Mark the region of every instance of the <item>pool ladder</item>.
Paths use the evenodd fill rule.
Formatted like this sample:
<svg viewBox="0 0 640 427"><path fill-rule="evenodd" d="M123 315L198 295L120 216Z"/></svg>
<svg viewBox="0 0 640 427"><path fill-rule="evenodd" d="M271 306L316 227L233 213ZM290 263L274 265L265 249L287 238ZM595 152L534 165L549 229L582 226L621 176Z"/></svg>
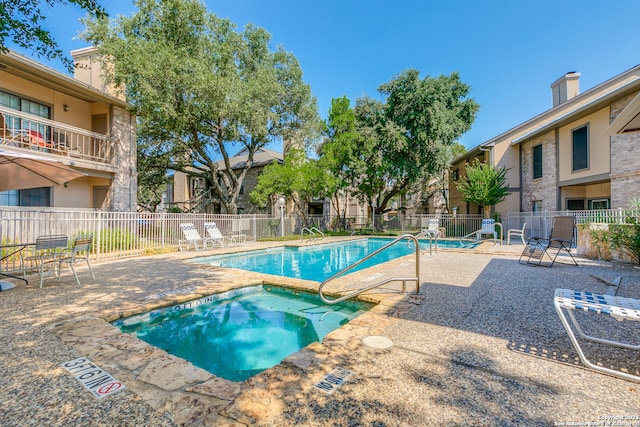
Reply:
<svg viewBox="0 0 640 427"><path fill-rule="evenodd" d="M402 281L402 292L406 292L406 281L415 281L416 285L416 293L420 292L420 248L418 239L413 234L404 234L377 250L338 272L322 282L319 287L318 293L322 301L328 304L333 304L338 303L358 295L372 289L394 281ZM323 293L323 289L328 283L383 251L405 239L412 240L415 245L415 277L397 277L389 278L357 290L341 297L331 300L326 298Z"/></svg>
<svg viewBox="0 0 640 427"><path fill-rule="evenodd" d="M434 233L434 232L429 230L425 230L415 235L416 239L420 239L418 238L424 237L429 239L429 254L432 255L432 252L434 246L435 248L435 252L437 252L438 248L438 243L437 238ZM435 241L435 246L434 244Z"/></svg>
<svg viewBox="0 0 640 427"><path fill-rule="evenodd" d="M323 232L313 225L311 228L304 227L301 231L301 239L304 243L304 232L307 231L310 235L309 239L306 240L310 241L315 241L317 237L317 236L316 232L320 234L321 235L320 240L324 239L325 236Z"/></svg>

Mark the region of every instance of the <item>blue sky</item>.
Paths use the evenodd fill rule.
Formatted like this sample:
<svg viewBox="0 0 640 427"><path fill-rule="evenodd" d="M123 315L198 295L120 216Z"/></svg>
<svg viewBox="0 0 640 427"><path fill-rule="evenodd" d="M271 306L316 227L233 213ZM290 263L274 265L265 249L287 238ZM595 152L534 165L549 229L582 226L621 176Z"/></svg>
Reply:
<svg viewBox="0 0 640 427"><path fill-rule="evenodd" d="M228 18L241 28L250 22L271 32L273 47L281 45L296 56L304 72L304 78L317 98L320 114L325 119L332 98L346 95L352 102L364 95L378 97L377 87L408 68L418 69L423 77L459 72L461 80L473 87L470 94L481 106L473 128L459 139L462 144L471 148L550 108L551 96L550 84L568 71L581 72L580 87L583 92L639 64L640 28L636 22L640 12L640 2L636 0L586 0L567 2L552 0L367 0L330 0L316 1L294 0L207 0L208 9L220 17ZM47 19L43 26L51 31L64 52L87 46L75 36L83 28L77 20L82 14L76 6L58 6L46 12ZM129 15L135 11L132 0L100 0L112 17L120 14ZM63 71L60 63L42 61L56 69ZM32 57L32 52L19 51Z"/></svg>

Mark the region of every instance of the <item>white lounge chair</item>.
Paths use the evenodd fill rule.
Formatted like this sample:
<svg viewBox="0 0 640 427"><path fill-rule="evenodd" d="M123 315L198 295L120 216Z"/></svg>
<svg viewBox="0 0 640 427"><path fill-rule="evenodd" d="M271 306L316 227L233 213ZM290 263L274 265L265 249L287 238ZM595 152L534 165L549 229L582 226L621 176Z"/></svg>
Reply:
<svg viewBox="0 0 640 427"><path fill-rule="evenodd" d="M180 227L184 235L185 239L179 240L179 247L180 251L183 251L183 244L186 244L186 250L189 250L192 244L195 248L197 252L198 251L205 248L206 246L204 239L200 235L193 223L181 223ZM199 243L202 247L198 248Z"/></svg>
<svg viewBox="0 0 640 427"><path fill-rule="evenodd" d="M495 219L483 219L482 222L481 229L476 232L476 240L481 240L483 235L493 235L493 239L497 241L497 233L495 227Z"/></svg>
<svg viewBox="0 0 640 427"><path fill-rule="evenodd" d="M572 311L577 310L592 314L607 315L619 321L627 320L634 321L640 321L640 300L610 295L595 294L590 292L583 292L566 289L556 289L554 300L555 309L582 363L594 370L636 382L640 382L640 376L627 372L620 371L596 364L587 359L563 311L566 311L580 337L596 343L636 350L640 350L640 344L634 344L601 338L585 334L577 322ZM634 364L633 368L638 366Z"/></svg>
<svg viewBox="0 0 640 427"><path fill-rule="evenodd" d="M509 229L507 235L507 246L508 244L509 246L511 237L520 237L522 241L523 245L526 245L525 237L524 234L525 236L526 221L523 225L522 229Z"/></svg>
<svg viewBox="0 0 640 427"><path fill-rule="evenodd" d="M437 238L441 237L441 235L439 227L439 219L435 218L430 218L428 222L428 228L421 231L425 234L425 235L430 236Z"/></svg>
<svg viewBox="0 0 640 427"><path fill-rule="evenodd" d="M211 222L205 222L204 225L205 231L207 235L204 240L204 245L206 248L207 242L211 242L212 246L219 245L221 248L225 246L225 242L226 238L222 235L219 229L216 224L217 223Z"/></svg>

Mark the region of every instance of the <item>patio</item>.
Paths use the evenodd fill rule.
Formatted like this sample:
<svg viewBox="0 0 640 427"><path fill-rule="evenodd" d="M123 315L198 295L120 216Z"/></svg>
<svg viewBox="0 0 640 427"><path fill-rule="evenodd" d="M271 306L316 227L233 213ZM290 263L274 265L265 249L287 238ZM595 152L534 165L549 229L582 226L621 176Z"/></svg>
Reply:
<svg viewBox="0 0 640 427"><path fill-rule="evenodd" d="M0 365L3 373L0 377L0 424L5 425L355 425L552 425L562 423L602 423L614 420L640 424L640 384L597 373L583 368L552 306L555 287L604 293L608 286L595 277L611 281L621 275L620 295L640 299L640 267L577 258L579 267L557 262L552 269L520 265L517 259L523 245L502 246L485 243L477 253L444 250L421 257L421 294L400 294L400 284L389 284L368 297L382 302L372 310L273 368L243 383L223 382L194 367L121 334L104 321L170 303L176 303L239 286L265 282L310 289L319 285L314 282L279 278L236 270L194 266L186 260L204 253L186 252L92 263L97 280L91 280L86 270L79 270L82 286L76 286L73 275L65 271L60 284L50 277L40 290L33 275L28 286L19 283L15 289L0 293ZM126 389L102 399L95 399L60 364L84 356L125 384ZM638 371L638 352L584 344L584 349L601 363ZM398 269L413 269L413 257L406 257L353 275L336 285L350 287ZM325 374L339 366L353 372L353 376L330 396L313 387ZM395 344L386 350L364 346L362 339L371 335L388 337ZM269 246L262 242L245 246L210 250L207 254ZM637 324L614 322L612 327L637 333Z"/></svg>

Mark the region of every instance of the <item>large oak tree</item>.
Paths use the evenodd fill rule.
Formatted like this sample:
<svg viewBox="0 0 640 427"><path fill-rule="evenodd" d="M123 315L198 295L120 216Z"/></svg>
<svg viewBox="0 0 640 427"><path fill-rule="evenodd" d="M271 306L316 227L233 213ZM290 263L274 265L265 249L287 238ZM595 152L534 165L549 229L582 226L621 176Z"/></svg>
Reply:
<svg viewBox="0 0 640 427"><path fill-rule="evenodd" d="M328 122L328 139L322 145L320 153L330 154L330 170L344 179L356 196L367 203L378 214L388 211L390 203L397 195L404 193L434 176L440 176L448 165L451 155L450 145L471 127L479 107L475 100L468 98L470 87L462 82L457 73L446 76L420 78L418 70L408 70L378 88L379 92L387 97L383 102L366 97L357 100L354 108L349 107L346 98L333 102Z"/></svg>
<svg viewBox="0 0 640 427"><path fill-rule="evenodd" d="M106 76L109 81L125 89L127 100L133 107L139 119L138 134L147 141L149 151L157 154L156 162L148 162L149 166L176 170L204 177L227 213L237 213L237 199L247 171L251 168L256 151L272 142L307 134L306 129L315 127L318 121L317 108L309 87L302 79L302 71L296 58L282 48L270 49L270 33L249 23L241 32L229 20L216 17L199 0L139 0L135 3L139 11L129 17L120 16L114 20L89 19L84 37L95 45L105 58ZM249 157L243 167L232 169L229 158L244 148ZM219 168L216 162L223 159L224 167Z"/></svg>

